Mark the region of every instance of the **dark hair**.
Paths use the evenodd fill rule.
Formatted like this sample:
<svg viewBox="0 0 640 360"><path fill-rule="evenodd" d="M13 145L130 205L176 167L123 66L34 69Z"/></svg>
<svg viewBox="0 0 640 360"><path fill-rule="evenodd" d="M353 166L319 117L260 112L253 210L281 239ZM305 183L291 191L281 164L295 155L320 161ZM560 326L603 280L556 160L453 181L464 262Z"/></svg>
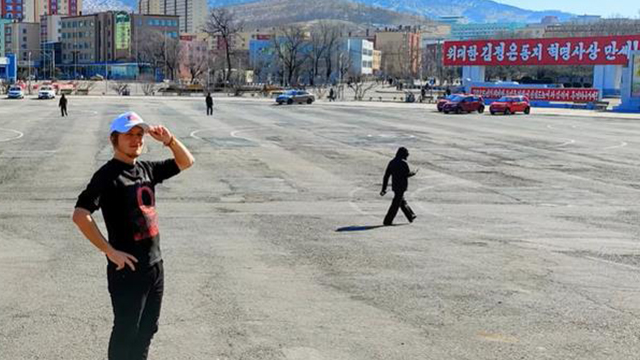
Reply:
<svg viewBox="0 0 640 360"><path fill-rule="evenodd" d="M113 146L117 146L118 142L118 138L119 132L115 131L112 131L110 135L110 140Z"/></svg>
<svg viewBox="0 0 640 360"><path fill-rule="evenodd" d="M407 158L409 154L408 150L404 147L401 147L397 150L396 157L403 158L403 159Z"/></svg>

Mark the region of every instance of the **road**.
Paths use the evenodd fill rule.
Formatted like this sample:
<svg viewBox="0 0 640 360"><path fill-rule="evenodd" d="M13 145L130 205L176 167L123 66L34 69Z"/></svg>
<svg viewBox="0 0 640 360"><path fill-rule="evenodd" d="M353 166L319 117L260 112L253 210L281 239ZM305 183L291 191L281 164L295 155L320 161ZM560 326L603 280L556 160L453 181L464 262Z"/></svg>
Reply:
<svg viewBox="0 0 640 360"><path fill-rule="evenodd" d="M191 149L197 161L194 167L158 187L158 207L167 285L159 329L149 359L294 359L298 360L385 359L636 359L640 343L639 227L640 125L637 119L567 111L509 116L437 114L432 105L327 103L280 107L261 100L216 99L214 117L206 117L203 98L70 97L68 117L60 118L56 101L0 101L0 359L104 359L112 318L106 283L106 260L76 229L70 218L77 197L95 170L112 156L107 130L110 120L127 109L138 112L147 122L164 124ZM399 213L394 227L380 227L392 196L379 197L382 175L399 145L410 149L409 165L421 170L411 181L407 198L419 218L409 226ZM144 159L163 159L171 154L149 137Z"/></svg>

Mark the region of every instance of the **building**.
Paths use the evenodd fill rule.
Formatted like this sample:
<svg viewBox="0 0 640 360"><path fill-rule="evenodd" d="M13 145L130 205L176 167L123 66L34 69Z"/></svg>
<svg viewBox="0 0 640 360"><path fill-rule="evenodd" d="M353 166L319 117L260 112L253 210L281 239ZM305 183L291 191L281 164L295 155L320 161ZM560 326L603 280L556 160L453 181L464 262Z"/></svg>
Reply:
<svg viewBox="0 0 640 360"><path fill-rule="evenodd" d="M61 36L61 26L63 15L44 15L40 17L40 43L51 43L60 42Z"/></svg>
<svg viewBox="0 0 640 360"><path fill-rule="evenodd" d="M0 0L0 18L7 19L17 19L18 21L22 21L23 17L24 6L23 1L25 0Z"/></svg>
<svg viewBox="0 0 640 360"><path fill-rule="evenodd" d="M515 31L526 27L526 23L520 23L513 22L509 23L484 23L462 24L451 24L451 38L457 40L480 39L486 39L491 38L500 33L514 33Z"/></svg>
<svg viewBox="0 0 640 360"><path fill-rule="evenodd" d="M468 19L464 16L453 15L451 16L441 16L437 18L438 22L451 25L456 24L463 24L468 23Z"/></svg>
<svg viewBox="0 0 640 360"><path fill-rule="evenodd" d="M374 49L373 52L372 64L372 68L373 74L378 75L381 69L382 56L382 52L379 50Z"/></svg>
<svg viewBox="0 0 640 360"><path fill-rule="evenodd" d="M414 30L405 28L405 29L400 28L394 31L384 31L376 33L375 42L375 49L382 51L381 62L381 72L387 76L402 77L417 77L419 73L421 63L420 34Z"/></svg>
<svg viewBox="0 0 640 360"><path fill-rule="evenodd" d="M350 63L348 74L352 76L373 75L373 54L374 46L373 42L360 38L346 38L340 48L343 54L346 54Z"/></svg>
<svg viewBox="0 0 640 360"><path fill-rule="evenodd" d="M5 40L4 25L10 23L14 20L4 19L0 19L0 57L4 57L5 55Z"/></svg>
<svg viewBox="0 0 640 360"><path fill-rule="evenodd" d="M93 14L68 17L61 19L61 62L65 73L70 74L74 77L81 75L86 77L97 73L108 76L135 77L138 73L138 64L140 44L145 41L150 41L146 35L155 31L159 37L178 38L179 21L177 16L165 15L149 15L131 14L119 11L110 11Z"/></svg>
<svg viewBox="0 0 640 360"><path fill-rule="evenodd" d="M13 22L4 24L5 53L16 54L16 58L18 67L33 67L40 58L40 26L38 23L18 22Z"/></svg>
<svg viewBox="0 0 640 360"><path fill-rule="evenodd" d="M23 0L23 15L24 21L31 22L38 22L41 20L41 16L46 15L52 15L75 16L79 15L82 9L83 0ZM3 0L7 2L11 0Z"/></svg>
<svg viewBox="0 0 640 360"><path fill-rule="evenodd" d="M202 36L194 35L180 35L180 58L178 72L180 79L191 81L193 83L207 75L210 66L209 61L208 42Z"/></svg>
<svg viewBox="0 0 640 360"><path fill-rule="evenodd" d="M634 19L619 19L613 18L611 19L602 19L592 22L574 22L572 21L548 26L545 32L544 37L548 38L563 37L592 36L627 35L631 35L640 34L640 20Z"/></svg>
<svg viewBox="0 0 640 360"><path fill-rule="evenodd" d="M183 33L192 34L202 32L205 27L208 14L207 0L139 0L139 13L146 15L154 15L158 14L165 15L175 15L179 17L180 28L178 32Z"/></svg>

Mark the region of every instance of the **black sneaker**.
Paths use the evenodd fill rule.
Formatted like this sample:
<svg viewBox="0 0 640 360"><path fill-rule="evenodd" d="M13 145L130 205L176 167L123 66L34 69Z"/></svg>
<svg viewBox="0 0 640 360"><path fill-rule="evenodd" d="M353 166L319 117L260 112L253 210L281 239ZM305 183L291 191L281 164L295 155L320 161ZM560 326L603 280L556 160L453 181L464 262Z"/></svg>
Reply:
<svg viewBox="0 0 640 360"><path fill-rule="evenodd" d="M417 217L418 216L414 215L408 219L411 224Z"/></svg>

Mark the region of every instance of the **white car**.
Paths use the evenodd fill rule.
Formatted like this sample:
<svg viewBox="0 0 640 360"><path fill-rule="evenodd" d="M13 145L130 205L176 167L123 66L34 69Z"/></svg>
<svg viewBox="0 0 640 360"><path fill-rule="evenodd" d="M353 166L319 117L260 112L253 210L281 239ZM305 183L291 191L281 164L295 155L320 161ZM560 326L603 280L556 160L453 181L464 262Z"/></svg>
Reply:
<svg viewBox="0 0 640 360"><path fill-rule="evenodd" d="M11 99L23 99L24 97L24 93L21 87L17 86L11 86L7 94L7 97Z"/></svg>
<svg viewBox="0 0 640 360"><path fill-rule="evenodd" d="M38 93L38 98L41 99L54 99L55 97L55 90L50 86L44 86L42 87L41 87Z"/></svg>

